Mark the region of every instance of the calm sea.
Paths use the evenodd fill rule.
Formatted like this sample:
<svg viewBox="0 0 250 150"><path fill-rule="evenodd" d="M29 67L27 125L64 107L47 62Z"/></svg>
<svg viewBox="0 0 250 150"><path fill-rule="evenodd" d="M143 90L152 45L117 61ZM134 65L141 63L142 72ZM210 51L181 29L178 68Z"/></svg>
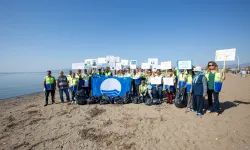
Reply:
<svg viewBox="0 0 250 150"><path fill-rule="evenodd" d="M43 92L43 80L46 75L46 72L38 72L36 73L0 73L0 99L4 99L14 97L30 94L38 92ZM60 71L52 71L52 75L56 78L58 77L58 72ZM68 72L64 73L67 74L67 73Z"/></svg>

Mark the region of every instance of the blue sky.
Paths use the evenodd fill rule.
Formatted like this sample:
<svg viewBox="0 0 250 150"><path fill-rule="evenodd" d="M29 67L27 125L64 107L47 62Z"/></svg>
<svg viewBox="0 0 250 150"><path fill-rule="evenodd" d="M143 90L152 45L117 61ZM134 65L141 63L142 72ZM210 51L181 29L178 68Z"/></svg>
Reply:
<svg viewBox="0 0 250 150"><path fill-rule="evenodd" d="M0 72L25 71L43 71L49 69L57 69L70 68L72 62L83 62L84 59L102 57L108 55L113 55L128 59L137 59L139 63L147 62L147 58L157 57L161 61L171 61L192 59L194 64L203 66L210 60L214 60L215 50L220 49L237 48L237 54L240 58L241 63L249 62L250 50L250 0L178 0L171 1L163 0L73 0L75 1L63 0L0 0ZM228 64L238 63L235 61Z"/></svg>

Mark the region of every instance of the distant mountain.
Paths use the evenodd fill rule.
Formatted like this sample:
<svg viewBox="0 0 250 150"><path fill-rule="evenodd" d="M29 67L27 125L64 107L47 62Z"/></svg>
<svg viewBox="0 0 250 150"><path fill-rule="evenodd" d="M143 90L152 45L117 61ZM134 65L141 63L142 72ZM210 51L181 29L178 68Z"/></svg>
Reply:
<svg viewBox="0 0 250 150"><path fill-rule="evenodd" d="M242 63L244 64L239 64L240 68L245 68L249 66L250 66L250 63ZM238 66L238 64L234 64L230 65L226 65L227 68L237 68Z"/></svg>

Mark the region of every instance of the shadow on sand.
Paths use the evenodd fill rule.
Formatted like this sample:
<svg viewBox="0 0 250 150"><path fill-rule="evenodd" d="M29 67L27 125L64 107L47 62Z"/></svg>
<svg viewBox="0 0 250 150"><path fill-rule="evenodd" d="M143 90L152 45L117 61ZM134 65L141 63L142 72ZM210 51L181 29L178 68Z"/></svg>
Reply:
<svg viewBox="0 0 250 150"><path fill-rule="evenodd" d="M247 105L250 104L250 102L247 102L238 100L234 100L232 103L232 101L228 101L222 102L220 103L221 113L222 113L226 110L231 108L236 107L241 104ZM204 106L206 108L204 113L206 113L208 109L208 101L206 100L205 99Z"/></svg>

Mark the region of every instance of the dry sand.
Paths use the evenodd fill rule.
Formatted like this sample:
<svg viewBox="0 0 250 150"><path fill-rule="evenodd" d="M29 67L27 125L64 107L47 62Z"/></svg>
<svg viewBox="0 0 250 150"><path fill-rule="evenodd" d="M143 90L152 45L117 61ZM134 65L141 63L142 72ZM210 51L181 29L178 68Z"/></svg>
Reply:
<svg viewBox="0 0 250 150"><path fill-rule="evenodd" d="M58 104L50 105L44 108L44 94L42 93L29 95L17 98L0 101L0 118L1 122L0 131L0 149L62 149L67 150L84 149L88 150L103 149L124 149L155 150L153 149L165 150L169 149L178 150L189 149L193 150L203 149L207 150L212 149L221 150L246 149L250 149L250 77L246 78L242 78L232 75L228 75L223 87L220 97L222 113L220 116L206 113L201 119L192 112L185 113L185 109L177 109L174 105L164 104L157 106L146 106L141 104L115 105L86 105L82 106L76 105ZM59 102L58 92L56 94L56 101Z"/></svg>

